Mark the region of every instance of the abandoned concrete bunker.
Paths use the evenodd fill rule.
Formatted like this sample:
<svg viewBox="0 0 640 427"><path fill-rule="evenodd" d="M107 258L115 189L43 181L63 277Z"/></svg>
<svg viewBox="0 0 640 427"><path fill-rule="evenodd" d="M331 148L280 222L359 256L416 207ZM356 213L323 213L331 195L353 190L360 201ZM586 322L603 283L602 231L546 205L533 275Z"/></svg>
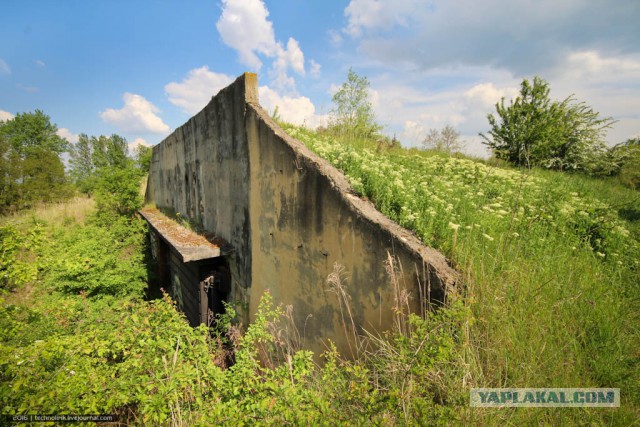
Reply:
<svg viewBox="0 0 640 427"><path fill-rule="evenodd" d="M254 320L260 298L268 290L277 304L290 305L303 347L321 352L330 338L340 351L347 352L348 339L344 334L339 296L330 291L327 279L337 264L343 267L342 284L350 299L350 309L356 329L375 333L392 328L394 288L385 267L390 256L400 268L397 281L410 295L410 308L419 314L428 299L442 300L446 290L455 284L456 274L442 254L425 246L412 234L378 212L371 203L355 195L344 175L301 143L286 134L259 105L257 75L245 73L211 99L208 105L154 148L146 192L146 208L140 212L149 221L152 246L161 286L168 290L191 324L210 323L216 314L224 310L223 301L235 302L244 325ZM188 219L202 235L169 223L168 212Z"/></svg>

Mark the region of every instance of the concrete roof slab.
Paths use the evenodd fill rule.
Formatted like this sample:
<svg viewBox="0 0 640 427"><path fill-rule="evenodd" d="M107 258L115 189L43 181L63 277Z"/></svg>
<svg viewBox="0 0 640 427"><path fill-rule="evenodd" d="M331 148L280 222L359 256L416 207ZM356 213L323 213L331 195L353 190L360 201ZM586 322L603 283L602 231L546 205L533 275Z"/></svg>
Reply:
<svg viewBox="0 0 640 427"><path fill-rule="evenodd" d="M165 241L177 252L185 263L220 257L222 253L220 246L211 242L204 236L179 224L155 208L145 207L138 212L160 236Z"/></svg>

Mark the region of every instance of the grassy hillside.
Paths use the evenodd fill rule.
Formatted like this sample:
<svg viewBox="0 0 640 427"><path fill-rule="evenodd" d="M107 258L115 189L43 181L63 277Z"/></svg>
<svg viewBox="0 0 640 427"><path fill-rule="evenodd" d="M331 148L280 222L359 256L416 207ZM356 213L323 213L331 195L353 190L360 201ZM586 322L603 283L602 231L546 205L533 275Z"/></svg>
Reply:
<svg viewBox="0 0 640 427"><path fill-rule="evenodd" d="M229 314L212 335L203 327L191 329L168 297L150 301L145 298L145 286L152 278L148 269L144 222L98 212L89 199L76 199L72 204L52 206L0 221L0 405L3 413L116 413L122 422L140 425L251 425L255 424L334 425L370 424L383 425L485 424L494 425L633 425L640 414L639 336L640 208L639 194L611 182L558 173L497 168L482 162L418 151L383 148L366 141L347 145L303 129L288 126L286 130L346 173L358 194L371 200L385 214L413 231L427 244L444 251L463 277L445 307L422 318L405 312L400 297L394 331L382 337L365 336L367 352L358 360L348 361L331 349L323 355L324 366L315 366L312 355L284 337L291 329L290 315L264 297L257 322L242 331ZM623 407L616 409L470 409L468 399L470 387L620 387ZM229 347L235 348L235 365L227 367ZM343 286L337 271L326 286Z"/></svg>
<svg viewBox="0 0 640 427"><path fill-rule="evenodd" d="M360 195L369 199L386 215L415 232L425 243L443 251L463 275L457 295L471 311L471 321L461 345L466 347L464 362L468 367L468 386L499 387L621 387L624 407L637 415L640 398L640 374L638 365L640 273L640 194L614 182L556 172L492 167L482 162L416 150L386 149L364 141L353 144L343 144L300 128L289 127L287 131L344 172ZM552 412L516 411L506 417L545 417ZM553 414L564 418L567 410Z"/></svg>

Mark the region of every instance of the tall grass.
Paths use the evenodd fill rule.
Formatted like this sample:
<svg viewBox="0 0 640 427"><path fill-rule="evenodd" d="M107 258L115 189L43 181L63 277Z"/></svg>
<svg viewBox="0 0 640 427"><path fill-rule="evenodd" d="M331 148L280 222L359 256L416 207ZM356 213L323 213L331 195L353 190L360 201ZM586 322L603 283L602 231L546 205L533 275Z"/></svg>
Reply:
<svg viewBox="0 0 640 427"><path fill-rule="evenodd" d="M10 223L20 223L26 221L33 220L42 221L52 225L61 225L66 222L71 223L75 222L84 223L90 213L95 212L95 202L92 198L84 196L77 196L66 201L53 203L39 203L33 209L18 212L7 216L0 216L0 225L4 225Z"/></svg>
<svg viewBox="0 0 640 427"><path fill-rule="evenodd" d="M555 172L501 168L459 157L401 149L380 150L374 143L345 144L300 128L288 127L287 131L345 172L357 192L369 199L385 214L416 233L425 243L443 251L461 272L464 304L471 309L470 323L465 335L463 364L468 367L468 375L464 376L467 387L621 387L622 407L617 411L532 409L528 410L477 410L469 413L483 422L519 424L534 421L546 423L572 422L625 423L637 416L640 399L640 374L637 361L640 345L637 303L640 295L640 250L637 217L640 207L638 193L611 182Z"/></svg>

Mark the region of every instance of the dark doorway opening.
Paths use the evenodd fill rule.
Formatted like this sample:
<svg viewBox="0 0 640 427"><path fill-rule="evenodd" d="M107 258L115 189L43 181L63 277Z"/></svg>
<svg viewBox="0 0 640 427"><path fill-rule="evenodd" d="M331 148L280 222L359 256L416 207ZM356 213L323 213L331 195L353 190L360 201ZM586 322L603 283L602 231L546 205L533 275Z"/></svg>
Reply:
<svg viewBox="0 0 640 427"><path fill-rule="evenodd" d="M230 270L226 262L223 258L218 258L213 262L200 266L200 318L202 323L213 328L217 317L225 313L225 305L228 301L231 288L231 275Z"/></svg>

